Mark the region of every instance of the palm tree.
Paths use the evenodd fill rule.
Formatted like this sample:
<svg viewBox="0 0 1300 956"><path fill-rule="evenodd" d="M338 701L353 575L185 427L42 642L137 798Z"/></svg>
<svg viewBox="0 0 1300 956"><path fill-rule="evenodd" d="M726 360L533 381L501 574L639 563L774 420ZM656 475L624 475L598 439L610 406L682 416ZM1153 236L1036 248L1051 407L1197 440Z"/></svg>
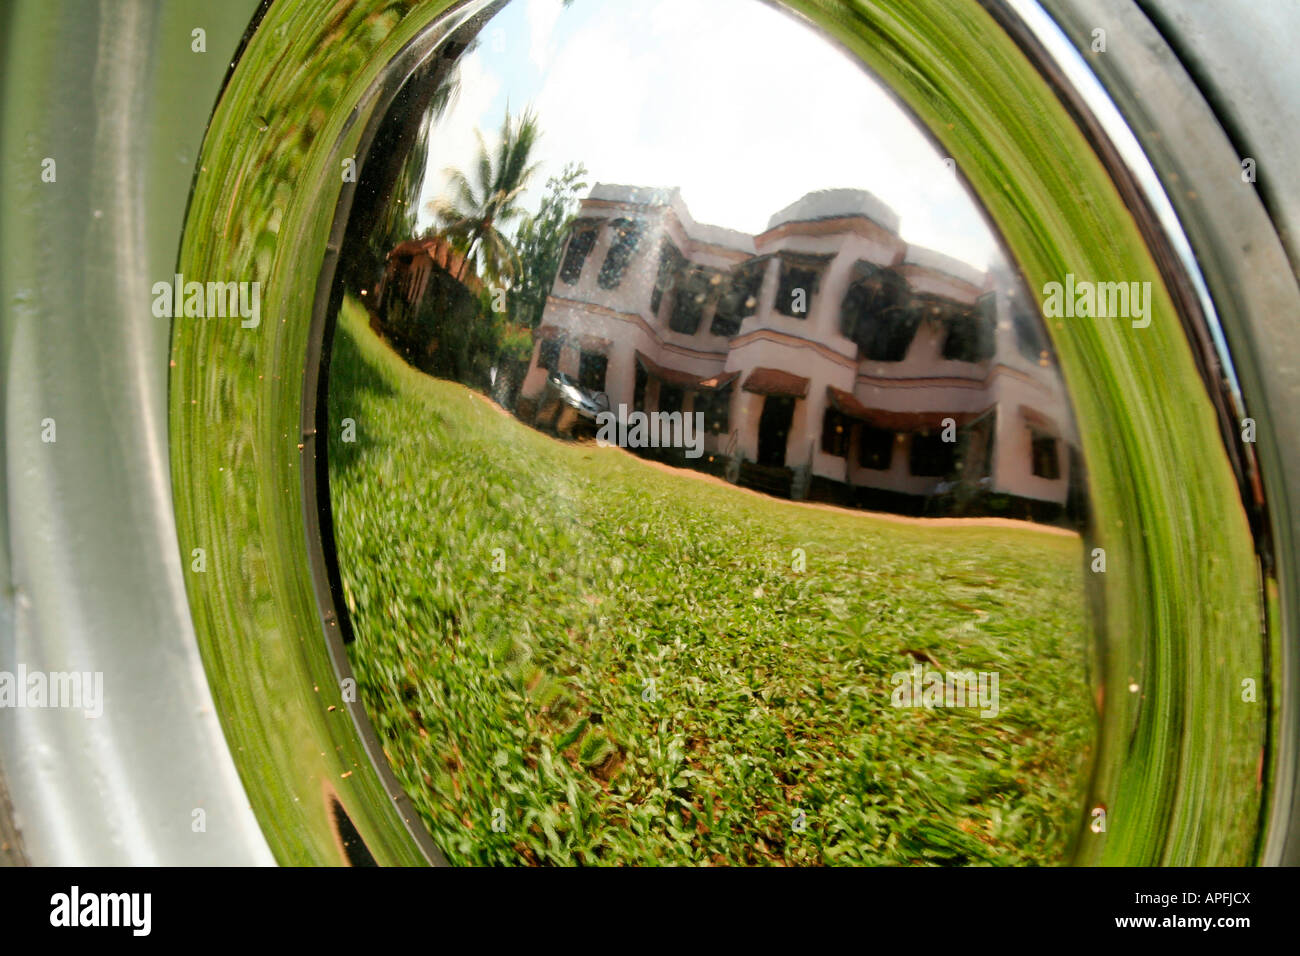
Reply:
<svg viewBox="0 0 1300 956"><path fill-rule="evenodd" d="M518 270L518 258L512 244L501 230L522 217L526 212L517 202L527 188L540 163L528 163L539 132L536 117L530 109L513 120L507 108L495 154L490 151L478 130L478 158L473 170L474 181L462 170L448 168L451 195L434 201L431 207L442 223L443 232L466 257L458 278L463 278L471 262L477 258L483 277L493 281L514 277Z"/></svg>

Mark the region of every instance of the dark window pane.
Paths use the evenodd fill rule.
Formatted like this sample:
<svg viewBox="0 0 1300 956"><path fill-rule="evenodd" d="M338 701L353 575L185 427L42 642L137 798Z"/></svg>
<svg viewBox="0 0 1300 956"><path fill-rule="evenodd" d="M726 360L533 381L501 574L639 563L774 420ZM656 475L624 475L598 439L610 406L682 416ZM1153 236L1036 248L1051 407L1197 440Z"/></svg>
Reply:
<svg viewBox="0 0 1300 956"><path fill-rule="evenodd" d="M664 296L670 294L675 286L685 265L685 260L673 243L665 239L661 244L655 285L652 293L650 307L652 313L657 316Z"/></svg>
<svg viewBox="0 0 1300 956"><path fill-rule="evenodd" d="M579 280L585 261L595 244L597 231L593 225L579 228L575 228L571 236L560 271L560 278L565 284L573 285Z"/></svg>
<svg viewBox="0 0 1300 956"><path fill-rule="evenodd" d="M956 443L943 441L941 432L937 431L930 434L919 433L913 434L910 458L910 470L913 475L922 476L941 477L951 474L955 469L955 457Z"/></svg>
<svg viewBox="0 0 1300 956"><path fill-rule="evenodd" d="M721 291L710 327L710 332L715 335L730 337L738 334L743 317L740 313L741 298L746 292L737 286L737 276L723 277L720 282Z"/></svg>
<svg viewBox="0 0 1300 956"><path fill-rule="evenodd" d="M594 352L583 351L580 355L579 386L597 392L605 391L605 384L608 359L606 355Z"/></svg>
<svg viewBox="0 0 1300 956"><path fill-rule="evenodd" d="M840 328L842 333L858 345L860 354L873 361L902 361L919 327L920 311L912 307L905 282L893 272L860 260L854 267L855 278L851 283L841 304Z"/></svg>
<svg viewBox="0 0 1300 956"><path fill-rule="evenodd" d="M805 318L811 308L812 300L817 288L819 273L817 269L797 265L783 260L776 302L776 307L779 312L790 317Z"/></svg>
<svg viewBox="0 0 1300 956"><path fill-rule="evenodd" d="M870 360L896 362L904 359L920 324L920 311L914 308L895 307L882 314L870 324L861 346L866 357Z"/></svg>
<svg viewBox="0 0 1300 956"><path fill-rule="evenodd" d="M1018 349L1023 356L1037 363L1042 357L1042 353L1048 350L1048 344L1037 313L1029 310L1016 300L1011 301L1011 315Z"/></svg>
<svg viewBox="0 0 1300 956"><path fill-rule="evenodd" d="M890 467L895 440L894 432L863 424L860 431L859 442L859 463L861 467L877 470L886 470Z"/></svg>
<svg viewBox="0 0 1300 956"><path fill-rule="evenodd" d="M636 361L634 384L633 406L634 410L641 411L645 411L645 394L647 382L647 373L640 361Z"/></svg>
<svg viewBox="0 0 1300 956"><path fill-rule="evenodd" d="M558 371L561 347L561 341L557 338L543 340L540 348L538 366L549 371Z"/></svg>
<svg viewBox="0 0 1300 956"><path fill-rule="evenodd" d="M697 331L710 298L716 288L709 280L717 273L697 266L687 269L678 285L674 299L669 325L672 330L684 334L693 335Z"/></svg>
<svg viewBox="0 0 1300 956"><path fill-rule="evenodd" d="M821 442L821 449L825 453L839 457L846 457L848 451L850 422L844 415L834 408L827 408L824 415Z"/></svg>
<svg viewBox="0 0 1300 956"><path fill-rule="evenodd" d="M738 333L743 319L756 313L764 274L768 260L764 258L751 260L735 268L728 280L723 280L724 289L719 299L710 331L715 335L732 336Z"/></svg>
<svg viewBox="0 0 1300 956"><path fill-rule="evenodd" d="M767 269L769 259L765 257L749 261L741 266L737 274L735 283L737 308L736 314L742 318L754 315L758 311L762 285Z"/></svg>
<svg viewBox="0 0 1300 956"><path fill-rule="evenodd" d="M948 312L945 321L948 331L942 353L945 359L969 362L977 362L991 358L995 351L994 328L978 311L964 309Z"/></svg>
<svg viewBox="0 0 1300 956"><path fill-rule="evenodd" d="M1053 480L1059 479L1060 475L1057 442L1054 437L1042 433L1032 432L1032 470L1034 475Z"/></svg>
<svg viewBox="0 0 1300 956"><path fill-rule="evenodd" d="M729 411L732 394L731 388L719 390L708 390L697 393L694 410L703 413L705 432L711 434L726 434L729 430Z"/></svg>
<svg viewBox="0 0 1300 956"><path fill-rule="evenodd" d="M710 332L715 335L727 337L734 337L739 331L742 320L737 317L733 317L723 312L721 301L710 325Z"/></svg>
<svg viewBox="0 0 1300 956"><path fill-rule="evenodd" d="M684 393L682 388L661 383L659 395L659 411L671 413L681 411L684 397Z"/></svg>
<svg viewBox="0 0 1300 956"><path fill-rule="evenodd" d="M850 285L841 304L840 331L842 335L856 342L870 320L872 312L872 296L866 281L856 281Z"/></svg>
<svg viewBox="0 0 1300 956"><path fill-rule="evenodd" d="M619 219L613 225L614 237L598 275L598 283L603 289L615 289L620 283L625 270L638 245L642 230L641 224L630 220Z"/></svg>

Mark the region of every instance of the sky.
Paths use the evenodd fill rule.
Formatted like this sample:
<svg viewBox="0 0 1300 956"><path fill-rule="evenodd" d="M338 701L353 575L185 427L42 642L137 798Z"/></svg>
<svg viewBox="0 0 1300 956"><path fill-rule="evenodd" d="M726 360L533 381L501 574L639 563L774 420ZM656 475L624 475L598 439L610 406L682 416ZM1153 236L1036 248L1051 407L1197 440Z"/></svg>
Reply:
<svg viewBox="0 0 1300 956"><path fill-rule="evenodd" d="M560 0L514 0L482 30L477 47L461 59L461 94L430 132L429 159L421 206L445 191L447 167L471 168L476 152L475 128L493 145L507 106L515 114L532 105L542 131L533 155L542 164L522 202L530 211L538 207L547 178L573 159L586 164L589 182L678 188L695 221L756 233L763 232L771 215L813 189L853 188L870 190L899 214L901 237L984 269L996 256L996 242L963 187L913 121L862 66L799 20L755 0L576 0L566 9Z"/></svg>

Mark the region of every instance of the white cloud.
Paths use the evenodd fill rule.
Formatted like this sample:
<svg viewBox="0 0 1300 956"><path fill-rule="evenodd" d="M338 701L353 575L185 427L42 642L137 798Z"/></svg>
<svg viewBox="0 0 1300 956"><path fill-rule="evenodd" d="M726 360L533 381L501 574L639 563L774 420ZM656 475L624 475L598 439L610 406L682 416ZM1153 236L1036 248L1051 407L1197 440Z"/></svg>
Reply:
<svg viewBox="0 0 1300 956"><path fill-rule="evenodd" d="M460 65L460 92L448 114L431 131L426 180L423 188L419 221L422 227L430 221L424 205L444 192L447 178L444 172L448 167L466 168L477 154L476 129L481 129L488 146L495 142L500 116L489 122L489 110L503 88L500 77L488 71L482 58L476 55L464 57Z"/></svg>
<svg viewBox="0 0 1300 956"><path fill-rule="evenodd" d="M529 59L539 69L544 69L553 55L553 35L559 18L563 11L563 0L527 0L526 17L529 28Z"/></svg>
<svg viewBox="0 0 1300 956"><path fill-rule="evenodd" d="M753 232L761 231L772 213L814 189L849 187L871 190L900 214L902 237L983 267L995 244L970 200L924 135L860 65L799 22L755 0L660 0L650 4L628 0L585 0L562 12L558 0L526 0L523 21L529 28L529 72L501 56L485 70L482 51L467 58L463 100L435 138L441 166L471 160L474 124L495 133L501 115L487 115L507 74L513 81L505 90L515 108L534 102L544 131L536 152L545 165L525 203L536 204L546 177L568 160L583 160L595 181L680 187L689 209L698 220ZM488 96L472 87L497 79ZM575 17L568 30L557 30L561 17ZM480 60L471 78L470 60Z"/></svg>

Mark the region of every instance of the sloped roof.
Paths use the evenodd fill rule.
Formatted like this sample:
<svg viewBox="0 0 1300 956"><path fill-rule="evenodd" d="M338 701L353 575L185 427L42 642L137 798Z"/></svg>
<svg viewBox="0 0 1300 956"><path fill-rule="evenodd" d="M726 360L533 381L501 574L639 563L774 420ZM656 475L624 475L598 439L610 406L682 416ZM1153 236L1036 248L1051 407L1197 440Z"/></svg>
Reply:
<svg viewBox="0 0 1300 956"><path fill-rule="evenodd" d="M757 367L751 371L742 388L752 393L774 396L801 398L806 397L811 380L780 369Z"/></svg>
<svg viewBox="0 0 1300 956"><path fill-rule="evenodd" d="M665 383L691 390L715 390L727 387L740 375L739 371L719 373L706 378L692 373L660 365L637 349L636 354L637 361L645 368L647 373Z"/></svg>
<svg viewBox="0 0 1300 956"><path fill-rule="evenodd" d="M461 272L465 264L465 256L455 251L447 240L439 235L428 239L413 239L404 241L396 245L386 256L386 260L391 263L396 259L413 259L424 254L436 265L459 281L467 288L476 293L482 290L483 284L471 266L462 277Z"/></svg>
<svg viewBox="0 0 1300 956"><path fill-rule="evenodd" d="M832 406L845 415L884 430L899 432L933 431L942 428L944 419L952 418L956 425L964 425L981 417L995 406L972 412L928 411L898 411L870 408L849 392L828 385L828 398Z"/></svg>
<svg viewBox="0 0 1300 956"><path fill-rule="evenodd" d="M771 216L768 222L767 232L785 223L812 221L826 219L859 216L869 219L892 233L897 234L900 222L899 214L870 192L861 189L839 188L810 192Z"/></svg>

